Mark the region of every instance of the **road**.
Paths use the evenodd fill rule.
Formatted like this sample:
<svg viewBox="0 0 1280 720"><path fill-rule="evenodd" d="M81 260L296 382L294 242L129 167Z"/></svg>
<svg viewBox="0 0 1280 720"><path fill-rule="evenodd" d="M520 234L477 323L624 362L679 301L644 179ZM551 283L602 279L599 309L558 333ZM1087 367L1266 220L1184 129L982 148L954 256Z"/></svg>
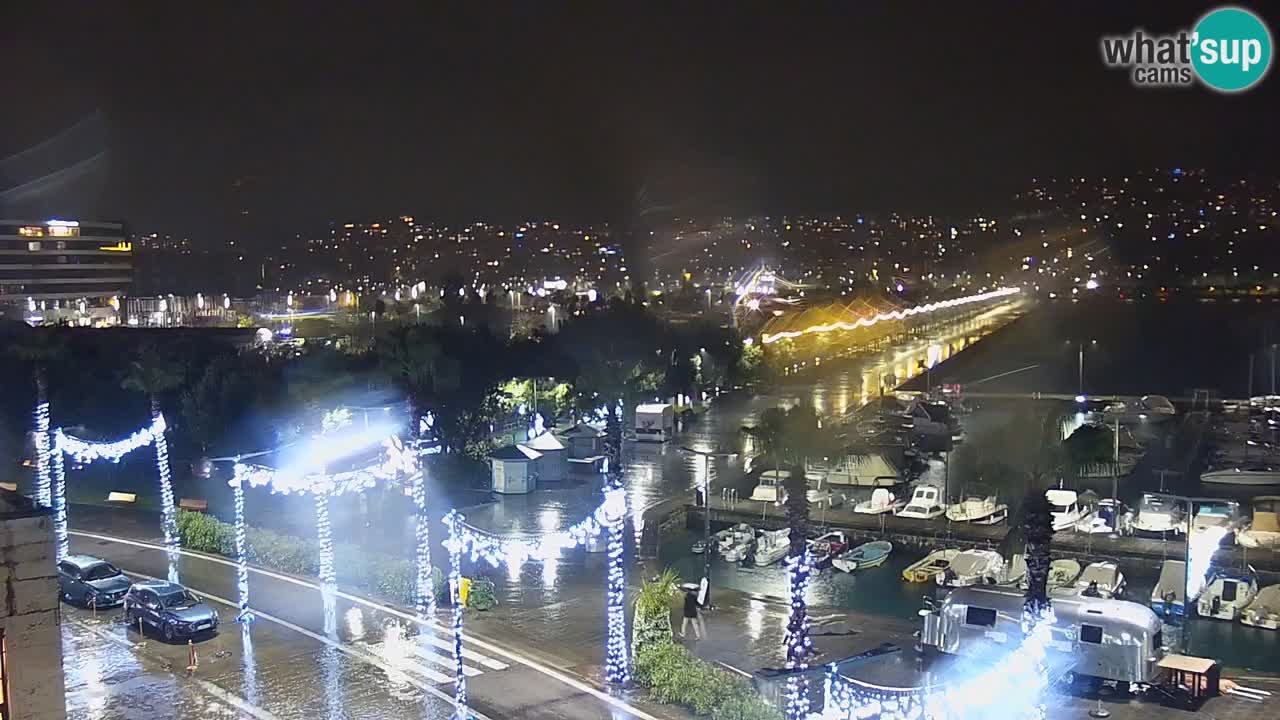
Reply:
<svg viewBox="0 0 1280 720"><path fill-rule="evenodd" d="M218 608L223 621L219 634L199 641L200 667L187 677L187 646L166 643L149 631L145 637L123 623L120 610L95 613L67 606L64 636L69 704L78 709L70 717L125 718L241 717L262 719L447 718L452 716L452 637L439 622L423 627L399 610L341 593L337 600L338 637L324 636L324 608L318 587L311 582L258 570L250 574L250 588L259 620L248 627L233 623L234 567L223 559L184 553L180 567L184 583ZM463 648L471 713L480 720L520 717L538 720L655 720L661 716L604 693L570 673L469 633ZM153 543L72 531L72 551L105 558L137 578L164 576L164 550Z"/></svg>

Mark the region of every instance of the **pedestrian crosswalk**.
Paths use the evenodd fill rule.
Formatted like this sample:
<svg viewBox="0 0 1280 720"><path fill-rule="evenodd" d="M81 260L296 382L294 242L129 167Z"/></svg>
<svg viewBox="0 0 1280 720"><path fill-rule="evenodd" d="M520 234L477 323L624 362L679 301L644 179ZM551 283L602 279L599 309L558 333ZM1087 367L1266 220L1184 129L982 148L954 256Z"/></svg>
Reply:
<svg viewBox="0 0 1280 720"><path fill-rule="evenodd" d="M377 640L362 640L352 643L356 648L380 660L391 668L436 685L452 684L454 680L455 664L453 653L453 637L449 633L425 631L421 635L405 637L397 626L392 626ZM465 677L470 678L481 675L487 671L500 671L508 669L508 664L469 649L463 649L463 672Z"/></svg>

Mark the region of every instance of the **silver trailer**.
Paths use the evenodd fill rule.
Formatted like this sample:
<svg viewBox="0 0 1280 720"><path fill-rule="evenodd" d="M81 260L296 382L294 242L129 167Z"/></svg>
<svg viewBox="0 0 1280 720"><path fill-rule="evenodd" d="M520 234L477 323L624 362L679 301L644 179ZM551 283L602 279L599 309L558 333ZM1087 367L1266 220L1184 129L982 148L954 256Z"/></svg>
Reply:
<svg viewBox="0 0 1280 720"><path fill-rule="evenodd" d="M1164 655L1160 620L1150 608L1133 602L1089 597L1052 598L1054 618L1048 661L1051 666L1078 676L1133 683L1154 683L1159 675L1157 664ZM1015 649L1022 642L1023 594L1006 589L987 587L958 588L941 602L920 612L925 619L920 642L943 653L994 660Z"/></svg>

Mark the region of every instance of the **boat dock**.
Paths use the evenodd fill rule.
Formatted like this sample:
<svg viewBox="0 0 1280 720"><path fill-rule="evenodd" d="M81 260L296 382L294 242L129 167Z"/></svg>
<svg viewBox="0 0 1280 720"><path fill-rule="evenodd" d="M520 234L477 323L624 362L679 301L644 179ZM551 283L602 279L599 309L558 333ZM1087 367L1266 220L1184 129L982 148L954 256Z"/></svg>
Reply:
<svg viewBox="0 0 1280 720"><path fill-rule="evenodd" d="M943 547L996 549L1011 528L1008 524L986 525L952 522L942 518L927 520L899 517L888 514L874 515L856 513L848 506L811 511L810 524L815 528L845 530L860 540L889 540L896 545L926 550ZM1108 535L1062 531L1055 533L1052 543L1054 556L1089 560L1108 558L1156 568L1166 559L1182 559L1185 553L1185 544L1181 537L1165 539L1131 536L1112 537ZM778 529L786 527L785 510L780 506L768 506L758 502L728 500L712 497L710 507L713 530L744 522L761 529ZM1242 567L1247 564L1262 572L1280 572L1280 552L1232 547L1219 549L1213 563L1223 567ZM698 530L702 528L702 506L686 503L684 507L688 528Z"/></svg>

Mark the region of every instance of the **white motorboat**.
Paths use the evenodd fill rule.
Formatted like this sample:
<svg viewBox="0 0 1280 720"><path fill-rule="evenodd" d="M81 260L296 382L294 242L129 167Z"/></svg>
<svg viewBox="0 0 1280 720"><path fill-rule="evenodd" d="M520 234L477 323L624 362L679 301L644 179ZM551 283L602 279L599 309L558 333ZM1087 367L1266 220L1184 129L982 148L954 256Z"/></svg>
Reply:
<svg viewBox="0 0 1280 720"><path fill-rule="evenodd" d="M693 542L691 546L691 552L694 554L702 554L706 551L707 545L703 540L700 539Z"/></svg>
<svg viewBox="0 0 1280 720"><path fill-rule="evenodd" d="M1159 395L1146 395L1134 401L1128 402L1116 402L1108 404L1103 411L1109 422L1116 421L1126 424L1134 424L1147 422L1157 423L1166 421L1176 416L1176 409L1167 397Z"/></svg>
<svg viewBox="0 0 1280 720"><path fill-rule="evenodd" d="M1007 520L1008 508L1007 504L999 503L996 496L981 493L967 495L963 500L947 507L945 513L946 517L953 522L967 522L977 524L996 524Z"/></svg>
<svg viewBox="0 0 1280 720"><path fill-rule="evenodd" d="M1002 570L996 579L998 585L1013 586L1019 586L1025 581L1027 572L1027 565L1025 560L1025 556L1021 553L1016 553L1012 557L1004 566Z"/></svg>
<svg viewBox="0 0 1280 720"><path fill-rule="evenodd" d="M951 562L947 568L935 576L935 580L938 585L948 587L962 587L983 584L994 584L1002 573L1005 562L1002 556L994 550L966 550L959 553Z"/></svg>
<svg viewBox="0 0 1280 720"><path fill-rule="evenodd" d="M1151 607L1158 615L1173 616L1185 616L1185 606L1186 563L1182 560L1167 559L1163 563L1159 577L1151 593Z"/></svg>
<svg viewBox="0 0 1280 720"><path fill-rule="evenodd" d="M1068 530L1075 527L1080 521L1090 517L1093 511L1092 507L1081 501L1081 495L1074 490L1060 489L1049 489L1045 494L1051 506L1052 522L1054 531Z"/></svg>
<svg viewBox="0 0 1280 720"><path fill-rule="evenodd" d="M1069 596L1101 597L1107 599L1113 598L1122 593L1126 584L1126 579L1115 561L1100 561L1088 564L1076 580L1073 586L1060 588L1059 594Z"/></svg>
<svg viewBox="0 0 1280 720"><path fill-rule="evenodd" d="M865 453L845 456L833 462L808 464L806 470L823 473L829 486L839 485L865 487L891 487L902 481L902 472L888 456L880 453Z"/></svg>
<svg viewBox="0 0 1280 720"><path fill-rule="evenodd" d="M1126 535L1131 532L1133 521L1133 515L1124 504L1116 500L1107 498L1099 501L1093 514L1077 523L1075 527L1075 531L1091 534Z"/></svg>
<svg viewBox="0 0 1280 720"><path fill-rule="evenodd" d="M1253 602L1258 593L1258 584L1255 576L1234 571L1217 571L1211 578L1197 600L1197 612L1202 617L1234 621L1249 604Z"/></svg>
<svg viewBox="0 0 1280 720"><path fill-rule="evenodd" d="M834 530L809 541L809 550L816 567L822 568L829 564L835 557L846 549L850 544L848 536L842 531Z"/></svg>
<svg viewBox="0 0 1280 720"><path fill-rule="evenodd" d="M750 500L769 503L778 503L782 497L781 479L785 477L784 471L770 470L761 473L758 484L754 487Z"/></svg>
<svg viewBox="0 0 1280 720"><path fill-rule="evenodd" d="M776 531L761 531L757 532L754 561L757 566L766 566L778 561L784 557L789 549L789 530L784 528Z"/></svg>
<svg viewBox="0 0 1280 720"><path fill-rule="evenodd" d="M730 562L737 562L741 560L745 553L748 545L754 542L755 531L751 526L745 523L741 523L717 534L718 540L718 550L725 559Z"/></svg>
<svg viewBox="0 0 1280 720"><path fill-rule="evenodd" d="M934 550L917 562L913 563L903 570L902 575L905 581L919 583L931 581L940 573L947 569L961 551L954 548Z"/></svg>
<svg viewBox="0 0 1280 720"><path fill-rule="evenodd" d="M883 564L893 549L892 543L885 541L872 541L847 550L834 558L832 562L833 567L843 572L852 572L871 568Z"/></svg>
<svg viewBox="0 0 1280 720"><path fill-rule="evenodd" d="M1280 549L1280 523L1277 518L1280 513L1280 496L1263 496L1252 499L1252 518L1248 527L1237 531L1237 543L1243 547L1250 549Z"/></svg>
<svg viewBox="0 0 1280 720"><path fill-rule="evenodd" d="M1280 629L1280 585L1274 585L1263 588L1259 591L1251 604L1240 613L1240 620L1242 624L1264 629L1275 630Z"/></svg>
<svg viewBox="0 0 1280 720"><path fill-rule="evenodd" d="M1280 486L1280 466L1261 461L1254 461L1217 469L1201 474L1201 482L1208 484L1218 484L1252 486Z"/></svg>
<svg viewBox="0 0 1280 720"><path fill-rule="evenodd" d="M920 485L914 489L912 497L904 507L894 514L900 517L923 519L933 519L941 516L946 512L941 500L941 491L936 486Z"/></svg>
<svg viewBox="0 0 1280 720"><path fill-rule="evenodd" d="M1062 558L1051 561L1046 585L1048 591L1067 586L1072 586L1081 573L1082 569L1080 563L1074 559Z"/></svg>
<svg viewBox="0 0 1280 720"><path fill-rule="evenodd" d="M870 499L857 503L854 508L854 513L865 514L876 514L895 513L906 505L906 500L897 499L892 492L884 488L878 488L873 491Z"/></svg>
<svg viewBox="0 0 1280 720"><path fill-rule="evenodd" d="M1235 539L1231 532L1232 526L1237 517L1238 506L1235 502L1225 501L1206 502L1201 504L1197 507L1191 523L1191 533L1193 537L1211 529L1221 528L1224 533L1223 539Z"/></svg>
<svg viewBox="0 0 1280 720"><path fill-rule="evenodd" d="M1178 534L1186 532L1185 505L1167 496L1147 493L1143 495L1132 524L1133 529L1138 532L1164 535L1170 533Z"/></svg>

